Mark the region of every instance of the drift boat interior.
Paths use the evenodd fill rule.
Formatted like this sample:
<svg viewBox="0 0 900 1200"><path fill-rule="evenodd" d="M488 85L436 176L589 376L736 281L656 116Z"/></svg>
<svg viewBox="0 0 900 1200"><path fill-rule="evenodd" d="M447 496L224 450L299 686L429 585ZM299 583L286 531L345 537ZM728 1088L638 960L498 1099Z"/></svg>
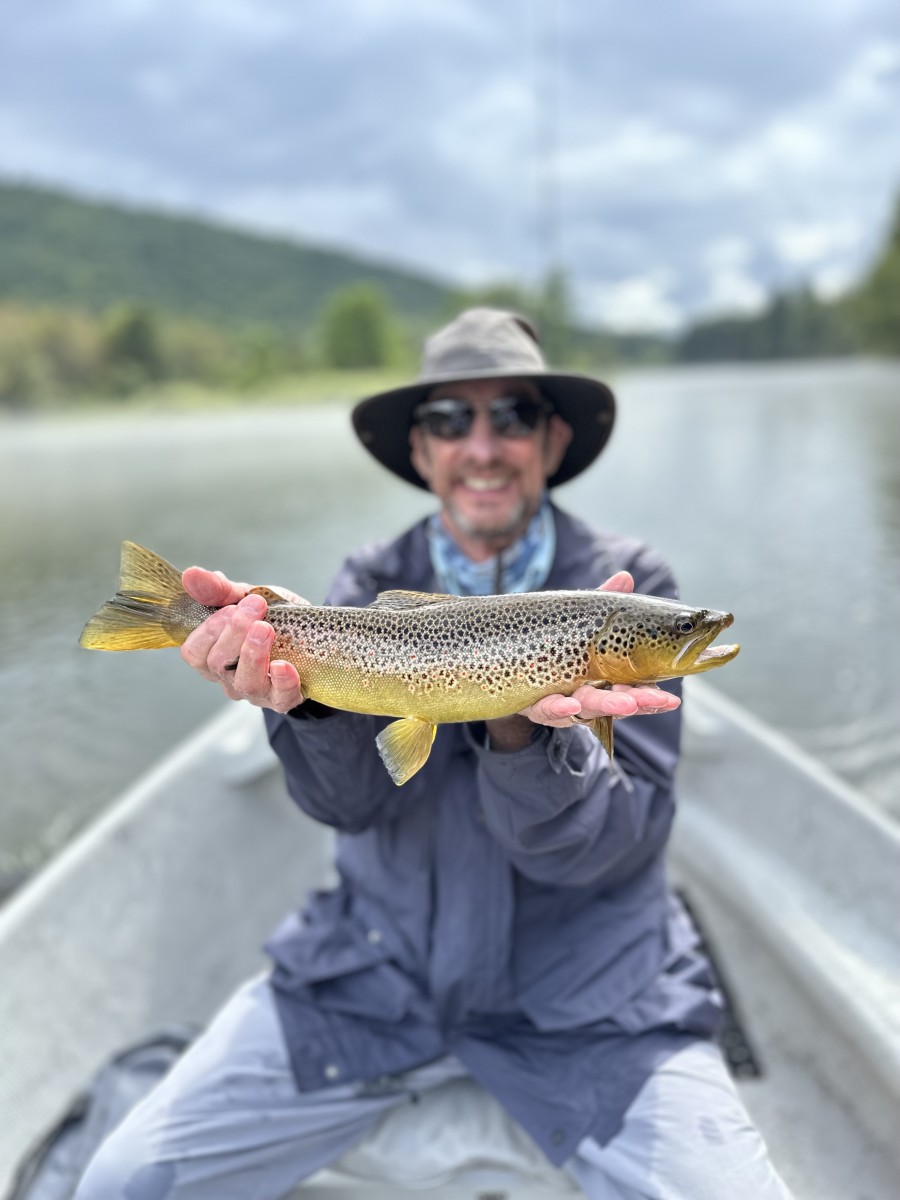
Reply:
<svg viewBox="0 0 900 1200"><path fill-rule="evenodd" d="M900 832L863 798L779 735L702 682L687 681L685 752L680 774L680 806L671 858L673 877L700 921L734 1007L726 1044L746 1104L765 1135L775 1161L798 1200L893 1200L900 1190L900 934ZM234 704L167 757L0 909L0 1195L6 1195L20 1163L102 1065L123 1048L160 1029L202 1025L236 984L266 964L258 947L281 914L329 878L330 832L299 814L285 795L277 762L265 742L260 713ZM550 1166L493 1101L470 1083L458 1082L388 1116L363 1146L298 1189L297 1200L381 1200L416 1194L443 1200L495 1200L579 1195L568 1176Z"/></svg>

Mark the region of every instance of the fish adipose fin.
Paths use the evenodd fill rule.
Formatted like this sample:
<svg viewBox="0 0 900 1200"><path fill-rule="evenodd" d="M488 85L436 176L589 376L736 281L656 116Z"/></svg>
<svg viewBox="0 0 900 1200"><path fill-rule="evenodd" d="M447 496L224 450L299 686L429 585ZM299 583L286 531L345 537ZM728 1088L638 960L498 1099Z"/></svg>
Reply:
<svg viewBox="0 0 900 1200"><path fill-rule="evenodd" d="M180 646L202 617L214 611L197 604L184 590L180 571L158 555L132 542L122 542L119 590L87 623L80 637L80 645L90 649L118 651Z"/></svg>
<svg viewBox="0 0 900 1200"><path fill-rule="evenodd" d="M408 609L422 607L431 604L458 601L463 598L449 594L429 593L401 590L389 590L379 594L369 606L370 608L401 609Z"/></svg>
<svg viewBox="0 0 900 1200"><path fill-rule="evenodd" d="M417 718L401 718L388 725L376 738L376 744L380 755L395 784L399 786L408 781L427 761L436 733L436 725L429 721Z"/></svg>
<svg viewBox="0 0 900 1200"><path fill-rule="evenodd" d="M301 598L294 600L283 595L277 590L271 587L265 586L257 586L250 588L248 594L256 594L261 596L266 600L268 605L283 605L287 604L294 605L300 604L309 606L310 602Z"/></svg>

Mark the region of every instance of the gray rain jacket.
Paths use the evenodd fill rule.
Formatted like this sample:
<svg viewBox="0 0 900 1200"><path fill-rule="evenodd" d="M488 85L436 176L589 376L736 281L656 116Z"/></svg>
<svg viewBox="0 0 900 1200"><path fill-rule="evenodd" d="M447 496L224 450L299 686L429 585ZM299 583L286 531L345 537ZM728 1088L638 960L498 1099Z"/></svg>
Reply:
<svg viewBox="0 0 900 1200"><path fill-rule="evenodd" d="M656 1064L692 1039L713 1034L720 1003L691 923L665 883L664 852L675 809L673 777L678 758L680 712L617 722L615 767L589 729L539 729L525 749L506 753L486 749L483 725L440 725L427 765L402 788L394 786L376 751L375 738L387 719L310 707L285 715L265 713L271 741L284 766L290 794L307 814L337 829L338 888L311 896L304 912L288 917L267 944L274 963L272 981L298 1084L302 1091L353 1080L376 1082L447 1053L455 1053L558 1164L589 1134L604 1142L616 1132L627 1107ZM655 553L633 540L597 532L556 508L557 549L547 589L594 588L620 568L633 572L637 592L676 596L670 571ZM383 589L437 590L422 522L392 543L368 548L347 559L330 592L328 603L365 606Z"/></svg>

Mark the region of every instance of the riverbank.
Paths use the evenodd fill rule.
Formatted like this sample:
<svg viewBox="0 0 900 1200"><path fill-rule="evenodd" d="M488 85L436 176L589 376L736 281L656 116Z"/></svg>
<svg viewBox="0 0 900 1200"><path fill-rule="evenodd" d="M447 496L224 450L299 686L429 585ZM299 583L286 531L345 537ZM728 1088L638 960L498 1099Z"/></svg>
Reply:
<svg viewBox="0 0 900 1200"><path fill-rule="evenodd" d="M28 409L0 408L0 421L16 424L45 419L80 419L100 415L139 413L143 414L240 410L246 408L287 407L349 402L409 381L409 374L396 370L362 370L326 370L282 376L252 388L235 389L215 388L192 382L173 382L143 388L129 395L105 395L47 396Z"/></svg>

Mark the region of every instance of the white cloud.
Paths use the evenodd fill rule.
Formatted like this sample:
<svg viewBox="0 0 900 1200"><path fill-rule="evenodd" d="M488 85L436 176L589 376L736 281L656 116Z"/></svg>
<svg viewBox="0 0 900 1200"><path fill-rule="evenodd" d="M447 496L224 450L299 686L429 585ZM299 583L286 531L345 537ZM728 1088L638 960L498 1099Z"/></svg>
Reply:
<svg viewBox="0 0 900 1200"><path fill-rule="evenodd" d="M710 270L731 270L745 267L751 260L753 253L753 247L751 241L747 238L735 236L728 236L715 240L703 249L703 261Z"/></svg>
<svg viewBox="0 0 900 1200"><path fill-rule="evenodd" d="M7 51L0 114L0 172L74 186L86 193L213 214L219 219L350 248L460 282L538 276L559 249L585 316L623 327L665 328L713 309L752 311L771 289L808 280L825 295L846 287L879 246L900 177L900 16L880 0L802 0L791 7L768 0L737 14L691 0L648 21L638 6L565 6L556 59L547 50L551 17L535 8L511 27L503 12L472 0L442 0L412 7L407 0L341 0L315 9L291 0L105 0L49 0L38 6L21 5L4 30ZM557 100L559 117L555 185L559 221L555 239L542 225L551 208L541 151L552 123L545 106ZM558 58L560 74L547 96L548 71Z"/></svg>
<svg viewBox="0 0 900 1200"><path fill-rule="evenodd" d="M599 179L621 179L622 175L639 175L645 178L648 172L661 168L668 168L684 162L694 150L694 140L684 132L667 127L662 121L652 121L645 118L628 119L621 127L610 130L598 129L578 146L566 149L561 156L561 173L566 185L595 185Z"/></svg>
<svg viewBox="0 0 900 1200"><path fill-rule="evenodd" d="M771 186L776 180L783 180L785 175L808 174L828 159L827 135L810 121L779 117L752 132L746 140L724 155L722 167L722 177L725 183L736 190L748 192Z"/></svg>
<svg viewBox="0 0 900 1200"><path fill-rule="evenodd" d="M716 240L706 247L702 257L707 270L707 286L699 307L710 314L726 313L752 314L761 311L767 300L767 291L752 271L753 247L749 239L732 236Z"/></svg>
<svg viewBox="0 0 900 1200"><path fill-rule="evenodd" d="M793 266L808 267L817 265L836 255L857 249L863 241L858 222L851 218L845 217L837 220L803 223L791 223L775 227L772 233L772 242L780 258L786 263Z"/></svg>
<svg viewBox="0 0 900 1200"><path fill-rule="evenodd" d="M763 310L767 300L767 289L756 279L746 272L732 269L719 271L711 276L708 290L700 307L702 311L712 314L720 313L752 315Z"/></svg>
<svg viewBox="0 0 900 1200"><path fill-rule="evenodd" d="M879 106L886 100L890 102L891 95L895 95L900 72L900 40L877 39L867 43L863 46L839 81L837 94L844 103L855 108L867 108L872 105Z"/></svg>
<svg viewBox="0 0 900 1200"><path fill-rule="evenodd" d="M845 294L855 284L858 274L857 263L853 259L831 264L812 273L812 290L822 300L834 300Z"/></svg>
<svg viewBox="0 0 900 1200"><path fill-rule="evenodd" d="M630 277L607 284L597 284L583 291L577 298L586 312L602 326L620 332L633 332L637 330L672 331L679 326L681 314L671 295L673 281L669 272L658 270L647 275Z"/></svg>

